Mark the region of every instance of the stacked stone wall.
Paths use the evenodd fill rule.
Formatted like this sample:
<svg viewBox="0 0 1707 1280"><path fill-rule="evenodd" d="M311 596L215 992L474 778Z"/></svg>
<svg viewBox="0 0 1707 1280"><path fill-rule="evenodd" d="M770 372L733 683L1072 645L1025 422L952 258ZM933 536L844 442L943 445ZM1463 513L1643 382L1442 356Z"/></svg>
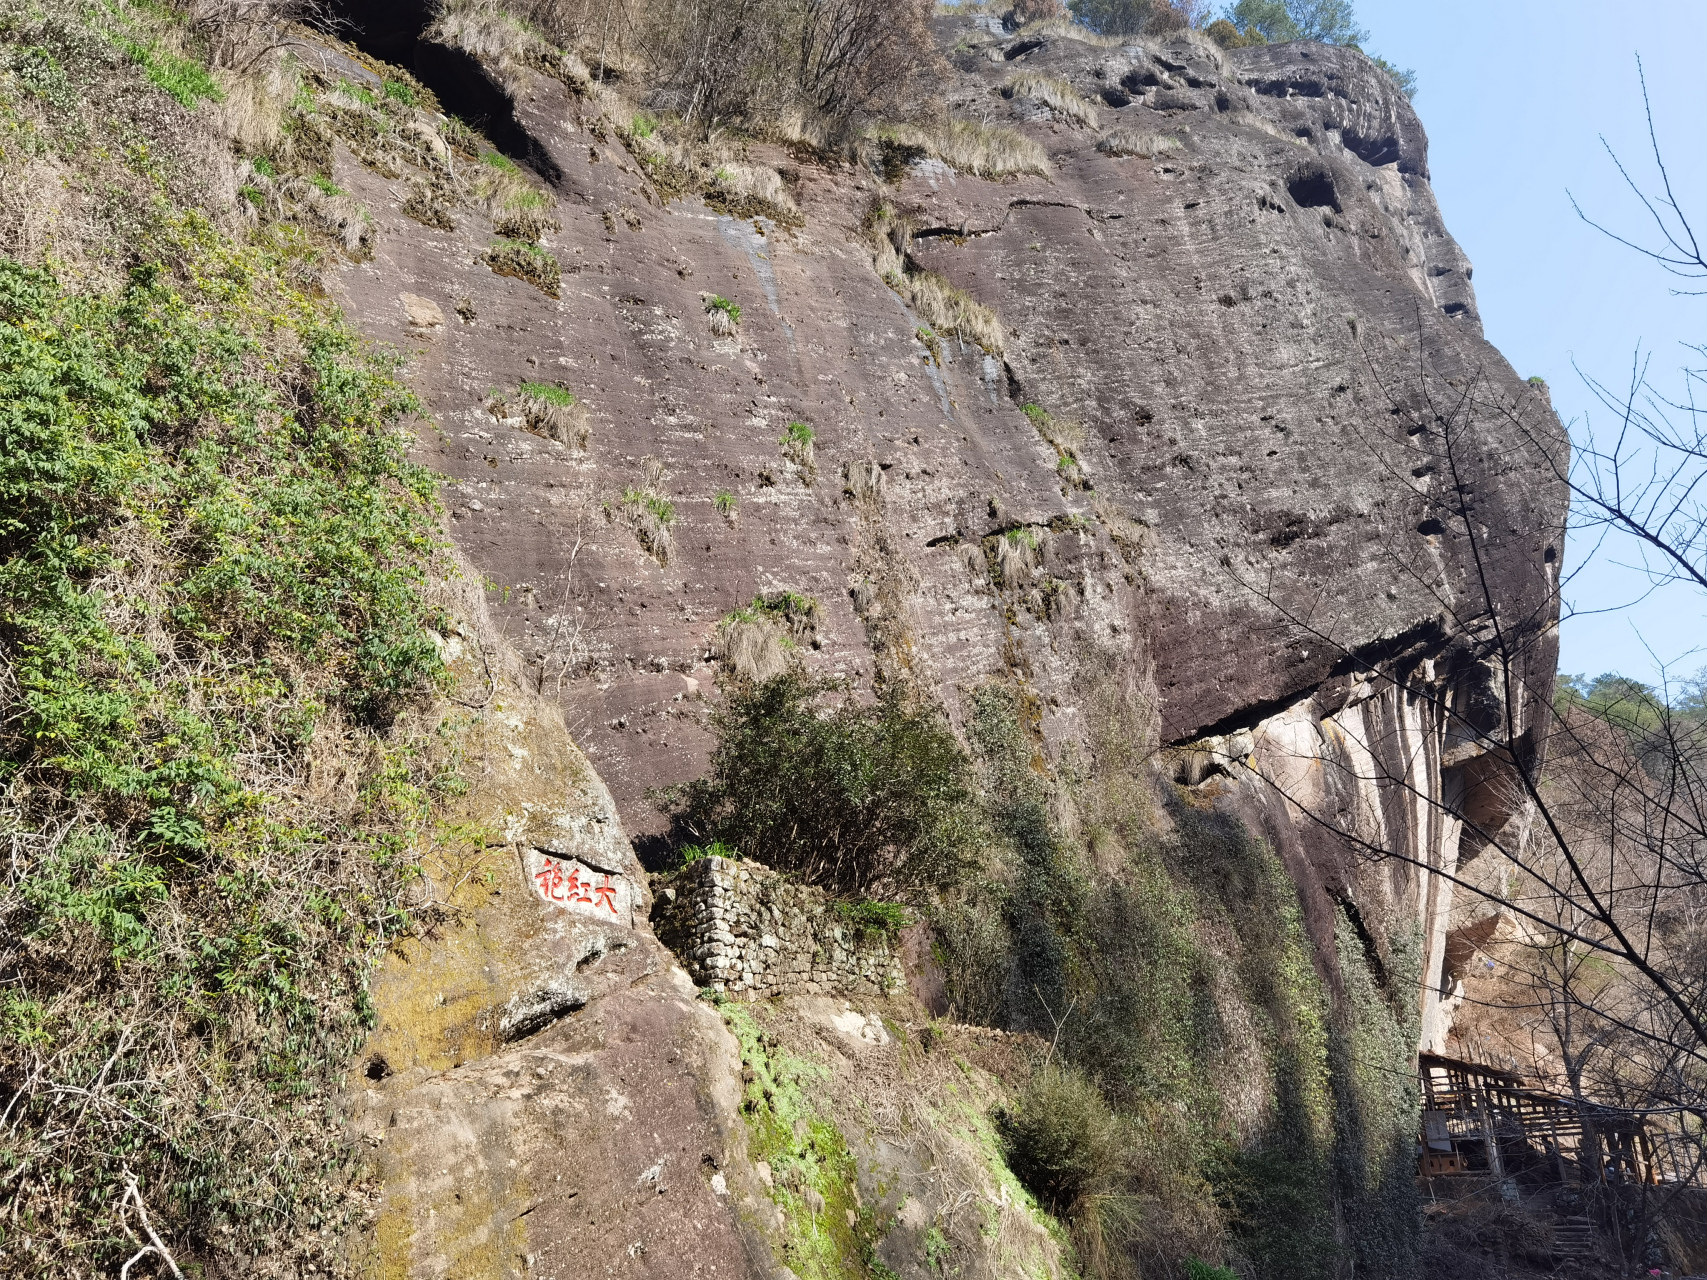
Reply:
<svg viewBox="0 0 1707 1280"><path fill-rule="evenodd" d="M755 863L707 856L670 877L655 880L651 920L656 934L674 952L697 984L748 1000L791 994L880 994L899 988L904 980L897 939L880 930L856 927L839 915L823 891L795 883Z"/></svg>

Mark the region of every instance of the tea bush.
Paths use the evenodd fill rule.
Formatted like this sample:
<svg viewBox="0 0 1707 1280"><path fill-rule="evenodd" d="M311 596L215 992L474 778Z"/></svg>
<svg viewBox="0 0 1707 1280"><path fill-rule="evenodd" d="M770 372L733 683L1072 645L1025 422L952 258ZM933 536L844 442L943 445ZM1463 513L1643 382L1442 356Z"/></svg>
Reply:
<svg viewBox="0 0 1707 1280"><path fill-rule="evenodd" d="M874 705L862 704L840 685L788 672L762 682L732 684L711 723L718 739L706 777L659 794L659 802L672 815L677 838L698 843L719 839L761 862L847 897L908 896L951 881L961 872L978 832L968 761L951 729L935 710L910 703L900 691L886 691Z"/></svg>

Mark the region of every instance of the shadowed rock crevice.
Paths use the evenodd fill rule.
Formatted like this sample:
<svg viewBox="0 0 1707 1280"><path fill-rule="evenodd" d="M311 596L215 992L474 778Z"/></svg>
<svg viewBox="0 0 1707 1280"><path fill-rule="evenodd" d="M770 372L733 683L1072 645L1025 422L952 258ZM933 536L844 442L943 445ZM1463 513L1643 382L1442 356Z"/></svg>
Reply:
<svg viewBox="0 0 1707 1280"><path fill-rule="evenodd" d="M506 156L528 165L554 184L561 179L561 170L546 151L518 120L513 101L500 83L469 53L428 38L426 33L436 16L428 0L380 0L372 4L349 0L331 0L329 11L332 28L358 48L374 58L409 70L434 93L445 110L482 133Z"/></svg>

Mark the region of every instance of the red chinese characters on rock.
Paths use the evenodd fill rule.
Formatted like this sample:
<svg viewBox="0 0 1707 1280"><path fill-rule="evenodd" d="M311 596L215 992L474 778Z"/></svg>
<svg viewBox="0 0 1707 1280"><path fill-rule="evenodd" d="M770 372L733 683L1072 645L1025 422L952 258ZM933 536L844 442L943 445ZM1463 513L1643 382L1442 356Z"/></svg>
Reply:
<svg viewBox="0 0 1707 1280"><path fill-rule="evenodd" d="M542 895L549 901L566 905L576 904L593 908L597 911L608 912L613 919L619 916L616 900L616 888L609 874L602 874L596 885L591 878L583 879L581 869L571 864L565 873L565 864L553 858L545 858L543 866L534 876Z"/></svg>

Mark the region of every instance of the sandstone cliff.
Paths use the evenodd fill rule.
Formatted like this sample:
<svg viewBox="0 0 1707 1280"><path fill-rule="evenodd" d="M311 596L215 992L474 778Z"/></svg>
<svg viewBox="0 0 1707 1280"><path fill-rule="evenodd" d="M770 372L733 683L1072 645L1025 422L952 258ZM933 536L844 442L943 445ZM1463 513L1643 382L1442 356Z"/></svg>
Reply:
<svg viewBox="0 0 1707 1280"><path fill-rule="evenodd" d="M295 201L343 246L323 282L363 334L396 348L424 409L415 457L442 474L450 537L486 598L457 594L443 654L459 684L449 719L470 789L450 815L474 837L422 867L436 923L389 952L371 984L375 1027L353 1066L348 1125L372 1157L368 1225L350 1236L350 1265L384 1276L790 1275L1067 1274L1082 1251L1007 1168L993 1118L1064 1031L1043 968L1003 953L1007 987L979 1027L915 945L906 990L852 1001L820 994L713 1007L651 930L648 872L666 828L647 791L699 775L711 744L706 715L737 659L719 623L760 595L814 600L798 639L808 669L921 692L974 740L992 688L1008 700L1019 789L1045 787L1051 823L1098 865L1097 821L1167 858L1154 882L1101 867L1086 900L1135 913L1108 936L1150 939L1144 900L1199 903L1179 929L1197 966L1176 1007L1199 1024L1189 1075L1135 1083L1154 1131L1211 1152L1313 1151L1308 1213L1261 1197L1259 1162L1215 1192L1245 1214L1262 1274L1407 1274L1415 1264L1408 1168L1416 1105L1396 1079L1419 1044L1444 1044L1453 875L1477 853L1451 812L1493 829L1522 816L1499 785L1502 752L1540 750L1532 730L1551 683L1563 491L1537 450L1563 447L1551 406L1482 339L1468 261L1447 233L1428 185L1426 138L1408 102L1361 53L1306 43L1224 52L1195 34L1131 44L1006 29L982 13L938 18L946 112L1015 130L1027 150L995 178L903 128L848 155L762 136L730 143L715 186L685 184L644 120L645 87L534 51L524 58L405 3L344 7L350 45L300 30L289 41L319 106L282 147L325 167L323 194L245 169L255 203ZM1188 1180L1145 1189L1145 1213L1182 1226L1177 1255L1219 1247L1205 1153ZM382 113L395 72L401 66L485 136ZM1527 664L1508 686L1486 659L1497 632ZM528 199L474 198L487 171L515 175Z"/></svg>

